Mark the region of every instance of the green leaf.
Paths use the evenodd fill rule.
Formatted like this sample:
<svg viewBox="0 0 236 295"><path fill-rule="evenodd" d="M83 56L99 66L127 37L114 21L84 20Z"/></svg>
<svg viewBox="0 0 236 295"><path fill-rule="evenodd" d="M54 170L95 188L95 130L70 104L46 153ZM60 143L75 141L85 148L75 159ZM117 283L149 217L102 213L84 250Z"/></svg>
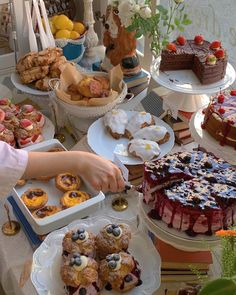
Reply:
<svg viewBox="0 0 236 295"><path fill-rule="evenodd" d="M221 279L217 279L208 283L201 289L199 294L197 295L234 295L236 290L236 284L233 280L225 278L219 278Z"/></svg>
<svg viewBox="0 0 236 295"><path fill-rule="evenodd" d="M185 25L189 25L193 22L189 19L183 19L182 24Z"/></svg>
<svg viewBox="0 0 236 295"><path fill-rule="evenodd" d="M175 25L178 26L180 25L180 20L177 18L175 18L174 21Z"/></svg>
<svg viewBox="0 0 236 295"><path fill-rule="evenodd" d="M180 32L184 32L185 28L183 26L179 26L177 27Z"/></svg>

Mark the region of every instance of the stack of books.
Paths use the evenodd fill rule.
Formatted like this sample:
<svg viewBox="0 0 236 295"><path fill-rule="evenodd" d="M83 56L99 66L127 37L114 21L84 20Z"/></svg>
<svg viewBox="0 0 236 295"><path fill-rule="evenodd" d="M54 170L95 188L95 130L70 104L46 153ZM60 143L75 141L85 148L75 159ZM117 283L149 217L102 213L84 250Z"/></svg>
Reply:
<svg viewBox="0 0 236 295"><path fill-rule="evenodd" d="M129 92L134 94L135 96L137 95L145 89L147 88L150 80L150 76L149 72L148 72L143 69L142 69L140 73L134 76L128 76L130 77L124 76L123 80L127 85L127 87Z"/></svg>
<svg viewBox="0 0 236 295"><path fill-rule="evenodd" d="M192 142L195 140L191 137L191 133L189 129L189 122L193 114L193 113L188 112L178 111L178 115L177 119L175 119L169 114L166 115L163 119L173 130L175 134L175 140L177 144L181 145L183 144L184 145Z"/></svg>
<svg viewBox="0 0 236 295"><path fill-rule="evenodd" d="M161 257L161 278L162 282L194 282L199 280L199 277L206 277L208 274L210 265L213 263L211 251L201 251L189 252L177 249L155 237L153 241Z"/></svg>

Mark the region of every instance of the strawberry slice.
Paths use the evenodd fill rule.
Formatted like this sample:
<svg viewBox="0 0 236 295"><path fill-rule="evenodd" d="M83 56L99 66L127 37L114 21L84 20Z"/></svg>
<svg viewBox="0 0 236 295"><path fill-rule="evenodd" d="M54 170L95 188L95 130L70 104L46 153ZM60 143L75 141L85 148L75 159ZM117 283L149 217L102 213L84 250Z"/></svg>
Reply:
<svg viewBox="0 0 236 295"><path fill-rule="evenodd" d="M230 95L232 96L236 96L236 89L232 89L234 90L231 90Z"/></svg>
<svg viewBox="0 0 236 295"><path fill-rule="evenodd" d="M226 97L222 94L220 94L217 99L218 99L218 103L223 103L225 98Z"/></svg>
<svg viewBox="0 0 236 295"><path fill-rule="evenodd" d="M223 49L219 49L213 54L217 57L215 58L222 59L225 57L225 51Z"/></svg>
<svg viewBox="0 0 236 295"><path fill-rule="evenodd" d="M171 52L176 52L177 50L176 45L173 43L168 43L166 47L167 50Z"/></svg>
<svg viewBox="0 0 236 295"><path fill-rule="evenodd" d="M0 109L0 122L4 121L6 115L4 111Z"/></svg>
<svg viewBox="0 0 236 295"><path fill-rule="evenodd" d="M204 39L202 35L196 35L194 39L195 44L199 45L203 44Z"/></svg>
<svg viewBox="0 0 236 295"><path fill-rule="evenodd" d="M9 105L10 105L10 102L8 98L3 98L1 99L0 100L0 105L6 105L4 106Z"/></svg>
<svg viewBox="0 0 236 295"><path fill-rule="evenodd" d="M19 144L22 146L23 146L31 142L31 137L23 139L22 138L19 140Z"/></svg>
<svg viewBox="0 0 236 295"><path fill-rule="evenodd" d="M0 133L6 130L5 126L2 124L0 124Z"/></svg>
<svg viewBox="0 0 236 295"><path fill-rule="evenodd" d="M32 121L31 121L27 119L24 119L20 120L20 127L25 129L26 128L32 125L33 125Z"/></svg>
<svg viewBox="0 0 236 295"><path fill-rule="evenodd" d="M22 107L22 111L26 113L30 113L34 111L34 107L31 105L23 105Z"/></svg>
<svg viewBox="0 0 236 295"><path fill-rule="evenodd" d="M217 50L221 48L221 42L218 40L213 41L210 45L210 49Z"/></svg>
<svg viewBox="0 0 236 295"><path fill-rule="evenodd" d="M182 46L185 45L186 41L186 38L184 36L180 35L181 36L178 36L176 40L178 43L178 44Z"/></svg>

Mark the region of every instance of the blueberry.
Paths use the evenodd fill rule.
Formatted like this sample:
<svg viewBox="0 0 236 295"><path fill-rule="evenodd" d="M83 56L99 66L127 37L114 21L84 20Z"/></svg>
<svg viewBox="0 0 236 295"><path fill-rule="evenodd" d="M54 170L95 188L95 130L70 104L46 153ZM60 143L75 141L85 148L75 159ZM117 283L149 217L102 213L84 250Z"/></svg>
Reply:
<svg viewBox="0 0 236 295"><path fill-rule="evenodd" d="M78 233L73 233L71 239L74 241L78 240L79 236Z"/></svg>
<svg viewBox="0 0 236 295"><path fill-rule="evenodd" d="M112 260L108 262L108 265L111 269L115 269L117 267L117 263L113 260Z"/></svg>
<svg viewBox="0 0 236 295"><path fill-rule="evenodd" d="M85 229L78 229L77 232L78 234L85 233Z"/></svg>
<svg viewBox="0 0 236 295"><path fill-rule="evenodd" d="M79 290L79 295L86 295L87 293L86 289L83 287Z"/></svg>
<svg viewBox="0 0 236 295"><path fill-rule="evenodd" d="M120 235L121 231L119 228L114 228L113 230L113 234L116 238L117 237Z"/></svg>
<svg viewBox="0 0 236 295"><path fill-rule="evenodd" d="M113 260L113 255L107 255L106 258L107 263L108 262L112 260Z"/></svg>
<svg viewBox="0 0 236 295"><path fill-rule="evenodd" d="M76 258L82 256L78 253L74 253L73 256L73 258Z"/></svg>
<svg viewBox="0 0 236 295"><path fill-rule="evenodd" d="M82 262L80 257L76 257L74 260L76 265L79 266L81 266Z"/></svg>
<svg viewBox="0 0 236 295"><path fill-rule="evenodd" d="M115 254L114 253L113 258L115 261L119 261L120 259L120 255L119 254Z"/></svg>
<svg viewBox="0 0 236 295"><path fill-rule="evenodd" d="M113 231L113 229L110 225L106 230L108 234L111 234Z"/></svg>
<svg viewBox="0 0 236 295"><path fill-rule="evenodd" d="M132 281L133 280L132 275L128 274L129 275L126 275L124 279L126 283L127 282L128 283Z"/></svg>
<svg viewBox="0 0 236 295"><path fill-rule="evenodd" d="M80 233L78 236L79 240L84 240L86 237L84 233Z"/></svg>
<svg viewBox="0 0 236 295"><path fill-rule="evenodd" d="M75 262L75 258L72 257L70 260L70 266L73 266Z"/></svg>
<svg viewBox="0 0 236 295"><path fill-rule="evenodd" d="M112 224L111 226L113 229L118 228L118 225L116 224Z"/></svg>

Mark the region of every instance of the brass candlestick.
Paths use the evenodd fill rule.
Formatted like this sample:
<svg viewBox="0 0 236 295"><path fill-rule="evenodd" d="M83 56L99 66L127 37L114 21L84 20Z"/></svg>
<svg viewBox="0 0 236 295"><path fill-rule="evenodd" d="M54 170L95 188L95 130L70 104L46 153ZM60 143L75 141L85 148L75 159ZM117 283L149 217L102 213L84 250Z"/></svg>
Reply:
<svg viewBox="0 0 236 295"><path fill-rule="evenodd" d="M127 202L126 198L122 197L122 193L120 193L119 196L112 201L112 208L116 211L123 211L127 209L128 207L128 200Z"/></svg>
<svg viewBox="0 0 236 295"><path fill-rule="evenodd" d="M9 208L7 204L4 204L4 208L6 209L8 221L3 224L2 229L3 234L10 236L15 235L20 231L20 226L19 222L15 221L16 220L11 220L10 216L10 212Z"/></svg>

